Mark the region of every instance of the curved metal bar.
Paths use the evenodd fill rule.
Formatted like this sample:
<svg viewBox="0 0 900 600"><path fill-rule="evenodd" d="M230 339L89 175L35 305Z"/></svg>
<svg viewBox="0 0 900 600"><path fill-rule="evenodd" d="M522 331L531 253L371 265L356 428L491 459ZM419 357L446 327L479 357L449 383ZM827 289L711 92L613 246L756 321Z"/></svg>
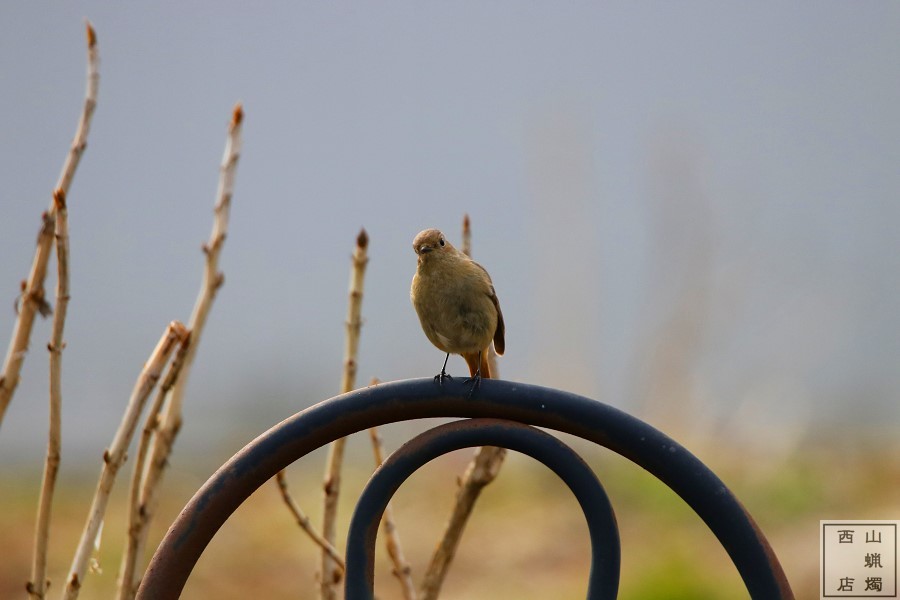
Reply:
<svg viewBox="0 0 900 600"><path fill-rule="evenodd" d="M736 566L752 598L764 600L790 599L794 597L779 563L766 540L740 502L711 470L679 444L649 425L613 407L585 397L548 388L502 380L483 380L473 397L469 397L470 386L459 379L436 384L431 377L382 384L357 390L319 403L290 417L248 444L214 474L194 496L170 528L153 557L138 592L138 599L178 598L194 565L216 532L240 504L280 470L310 452L334 440L371 427L399 421L433 417L481 417L507 419L568 433L601 444L640 465L674 490L700 516L717 537Z"/></svg>
<svg viewBox="0 0 900 600"><path fill-rule="evenodd" d="M374 600L374 565L376 535L386 506L403 482L422 466L441 455L464 448L479 446L499 446L520 452L540 461L556 473L573 492L586 517L591 542L592 556L587 596L589 600L614 600L617 596L620 567L620 546L614 512L605 491L594 473L578 454L555 437L532 427L509 421L489 419L468 419L438 426L412 439L392 454L373 475L359 498L348 533L345 592L348 600Z"/></svg>

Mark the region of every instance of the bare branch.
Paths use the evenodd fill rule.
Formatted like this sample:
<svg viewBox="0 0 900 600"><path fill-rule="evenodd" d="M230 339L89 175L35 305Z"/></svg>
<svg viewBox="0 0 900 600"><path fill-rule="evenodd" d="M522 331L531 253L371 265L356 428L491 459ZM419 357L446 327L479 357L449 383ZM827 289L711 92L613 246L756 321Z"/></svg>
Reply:
<svg viewBox="0 0 900 600"><path fill-rule="evenodd" d="M361 327L361 310L365 269L368 261L367 250L369 240L366 232L363 228L357 237L356 246L353 256L349 292L348 317L346 323L346 331L343 374L341 384L341 394L355 389L358 347ZM324 503L322 533L331 546L335 546L337 511L341 480L341 473L346 437L330 443L324 483ZM323 552L320 586L320 597L324 600L334 600L336 596L336 584L340 582L342 575L336 570L336 564L327 552Z"/></svg>
<svg viewBox="0 0 900 600"><path fill-rule="evenodd" d="M329 555L337 564L341 573L345 570L345 563L343 558L337 550L323 537L316 530L309 518L296 502L290 492L284 470L277 472L276 481L283 499L288 508L295 518L298 524L323 551L328 553Z"/></svg>
<svg viewBox="0 0 900 600"><path fill-rule="evenodd" d="M0 425L18 384L21 369L28 347L35 316L38 311L45 317L49 312L49 306L44 299L44 283L48 261L52 249L57 209L57 201L51 200L50 206L42 217L43 223L38 238L34 257L29 276L24 284L16 322L0 380ZM99 82L98 55L95 33L90 23L87 23L88 56L86 89L84 105L72 144L66 158L53 195L61 194L64 199L68 197L69 189L80 159L85 149L92 116L95 108Z"/></svg>
<svg viewBox="0 0 900 600"><path fill-rule="evenodd" d="M126 451L135 430L145 403L160 377L162 371L175 347L185 339L188 333L184 325L174 320L167 328L142 370L139 376L120 425L109 448L103 453L103 463L97 488L87 520L71 566L63 597L67 600L77 598L89 561L92 548L100 530L111 491L118 471L126 459Z"/></svg>
<svg viewBox="0 0 900 600"><path fill-rule="evenodd" d="M426 600L437 598L444 580L454 557L464 530L478 497L485 486L492 482L498 473L506 453L505 448L487 447L480 447L464 474L457 493L454 509L444 531L441 541L434 554L425 575L422 586L422 598Z"/></svg>
<svg viewBox="0 0 900 600"><path fill-rule="evenodd" d="M344 367L341 384L341 393L352 391L356 386L357 364L358 347L362 322L361 311L365 270L368 262L367 250L369 241L368 235L365 229L361 229L357 237L352 263L347 320L345 324L346 328L344 360Z"/></svg>
<svg viewBox="0 0 900 600"><path fill-rule="evenodd" d="M471 257L471 229L469 216L466 212L463 219L462 234L461 251L467 256Z"/></svg>
<svg viewBox="0 0 900 600"><path fill-rule="evenodd" d="M243 110L241 105L237 104L234 108L220 170L220 175L214 211L214 222L209 242L202 247L206 258L202 285L189 322L189 327L192 333L192 341L185 359L181 375L167 398L164 417L164 428L181 419L181 408L185 389L190 371L211 306L219 289L224 284L224 276L218 269L220 253L226 238L237 163L240 157Z"/></svg>
<svg viewBox="0 0 900 600"><path fill-rule="evenodd" d="M236 170L240 155L243 112L241 104L237 104L233 109L221 165L216 200L213 225L209 241L203 247L205 258L203 281L189 323L191 339L184 356L180 371L171 388L166 392L159 424L153 436L147 461L140 475L140 505L144 510L143 529L148 527L151 516L155 511L159 486L176 438L182 423L182 405L187 382L205 324L218 290L224 284L224 276L218 269L219 257L226 238ZM138 565L142 559L143 543L139 543L132 560ZM136 589L140 579L136 570L129 588Z"/></svg>
<svg viewBox="0 0 900 600"><path fill-rule="evenodd" d="M399 582L405 600L414 600L418 597L412 577L411 567L403 552L393 515L392 503L388 503L383 514L382 523L388 554L394 566L392 572Z"/></svg>
<svg viewBox="0 0 900 600"><path fill-rule="evenodd" d="M128 535L120 567L118 596L119 600L134 598L140 581L137 570L137 560L141 557L146 544L153 507L146 506L141 500L141 476L144 471L152 435L157 432L160 424L160 414L165 398L177 380L192 339L189 331L170 364L165 378L160 386L148 412L138 445L129 492Z"/></svg>
<svg viewBox="0 0 900 600"><path fill-rule="evenodd" d="M68 240L67 209L65 203L65 193L60 189L53 195L56 209L55 230L58 269L56 299L57 308L53 320L51 340L47 347L50 353L49 382L49 426L48 445L38 509L31 577L26 589L32 599L44 599L48 583L46 576L47 554L49 542L49 530L55 485L61 458L61 357L64 346L63 335L69 297Z"/></svg>
<svg viewBox="0 0 900 600"><path fill-rule="evenodd" d="M73 141L55 189L61 189L67 197L69 190L80 160L87 146L87 139L93 114L95 109L99 82L99 56L97 50L97 38L96 33L91 24L86 22L86 32L88 48L88 61L87 82L84 106Z"/></svg>

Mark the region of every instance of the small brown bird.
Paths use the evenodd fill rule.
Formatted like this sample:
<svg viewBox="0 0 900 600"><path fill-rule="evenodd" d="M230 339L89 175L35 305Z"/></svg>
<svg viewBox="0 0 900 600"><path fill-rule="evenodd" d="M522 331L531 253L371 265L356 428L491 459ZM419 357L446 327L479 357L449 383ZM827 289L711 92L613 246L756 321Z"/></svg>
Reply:
<svg viewBox="0 0 900 600"><path fill-rule="evenodd" d="M502 356L505 346L503 317L491 279L486 270L450 244L438 229L426 229L414 238L413 247L418 257L416 273L412 281L410 297L427 338L439 349L447 354L440 373L434 377L439 383L450 376L445 372L450 353L460 354L466 361L476 388L481 377L491 378L487 355L492 340L497 354Z"/></svg>

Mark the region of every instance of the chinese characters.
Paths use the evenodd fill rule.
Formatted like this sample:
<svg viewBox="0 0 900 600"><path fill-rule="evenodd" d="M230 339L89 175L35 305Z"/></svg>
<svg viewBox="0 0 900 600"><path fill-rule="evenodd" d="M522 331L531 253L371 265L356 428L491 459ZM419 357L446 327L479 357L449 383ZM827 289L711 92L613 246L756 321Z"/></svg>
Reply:
<svg viewBox="0 0 900 600"><path fill-rule="evenodd" d="M821 598L855 597L860 598L897 597L897 533L899 521L822 521L820 530L821 552Z"/></svg>

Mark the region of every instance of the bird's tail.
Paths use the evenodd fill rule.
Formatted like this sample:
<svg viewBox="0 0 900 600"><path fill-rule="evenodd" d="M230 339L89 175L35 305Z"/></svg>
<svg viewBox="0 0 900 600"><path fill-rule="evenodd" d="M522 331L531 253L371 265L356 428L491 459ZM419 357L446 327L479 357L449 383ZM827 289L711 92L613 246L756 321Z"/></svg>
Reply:
<svg viewBox="0 0 900 600"><path fill-rule="evenodd" d="M485 351L479 352L462 354L470 370L470 376L474 377L480 365L480 374L482 378L492 378L490 367L487 357L488 353L488 349L483 350Z"/></svg>

